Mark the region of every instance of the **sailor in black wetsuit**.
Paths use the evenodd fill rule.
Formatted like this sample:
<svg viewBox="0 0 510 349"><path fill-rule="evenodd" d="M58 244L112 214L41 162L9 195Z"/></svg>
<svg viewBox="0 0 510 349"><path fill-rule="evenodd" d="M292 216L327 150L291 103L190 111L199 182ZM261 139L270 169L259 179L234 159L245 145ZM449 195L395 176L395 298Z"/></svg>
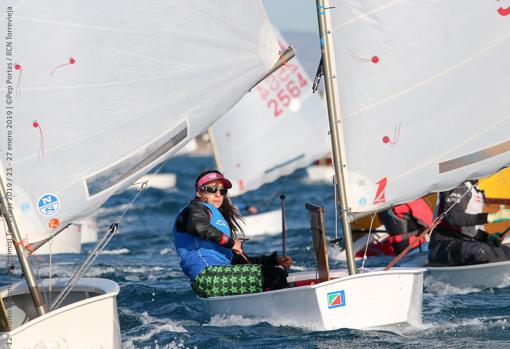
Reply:
<svg viewBox="0 0 510 349"><path fill-rule="evenodd" d="M431 235L428 258L430 266L456 266L478 264L501 261L510 260L510 248L501 244L500 240L481 229L484 224L510 220L510 210L503 209L495 213L483 213L484 194L477 186L477 181L467 181L460 186L450 191L441 193L439 199L438 216L448 211L445 217Z"/></svg>

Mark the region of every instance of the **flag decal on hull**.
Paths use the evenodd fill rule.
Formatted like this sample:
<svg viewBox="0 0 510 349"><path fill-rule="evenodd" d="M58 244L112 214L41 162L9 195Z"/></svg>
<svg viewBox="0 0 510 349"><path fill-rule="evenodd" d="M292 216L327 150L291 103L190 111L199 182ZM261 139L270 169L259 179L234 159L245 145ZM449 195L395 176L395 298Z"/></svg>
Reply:
<svg viewBox="0 0 510 349"><path fill-rule="evenodd" d="M331 292L327 294L328 306L329 309L334 308L345 306L345 294L344 290L339 291Z"/></svg>

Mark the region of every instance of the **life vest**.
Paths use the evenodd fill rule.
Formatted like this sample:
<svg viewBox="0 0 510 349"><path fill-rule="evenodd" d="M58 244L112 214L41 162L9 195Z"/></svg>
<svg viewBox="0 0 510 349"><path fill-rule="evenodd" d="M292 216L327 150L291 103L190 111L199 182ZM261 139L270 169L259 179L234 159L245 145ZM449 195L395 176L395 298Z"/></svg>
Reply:
<svg viewBox="0 0 510 349"><path fill-rule="evenodd" d="M180 259L180 265L183 271L193 282L201 271L210 266L215 266L230 265L232 259L233 253L231 249L222 246L217 243L196 237L189 233L177 231L176 225L174 222L173 230L175 246ZM202 203L207 207L210 213L210 221L213 226L221 231L231 238L231 232L227 222L218 209L207 203ZM178 215L182 214L182 209Z"/></svg>
<svg viewBox="0 0 510 349"><path fill-rule="evenodd" d="M424 238L418 239L416 236L422 231L427 228L432 224L433 214L430 208L427 204L424 199L419 199L408 203L396 206L380 213L379 214L381 221L384 225L386 230L390 236L387 238L387 242L391 244L399 243L409 238L409 244L412 244L415 248L427 240Z"/></svg>
<svg viewBox="0 0 510 349"><path fill-rule="evenodd" d="M483 213L484 198L484 194L482 190L478 189L472 182L468 181L464 183L466 190L470 190L470 193L465 195L470 195L470 198L465 209L465 213L474 215L476 214ZM478 234L478 230L483 229L483 225L473 226L454 226L449 224L446 219L443 219L440 224L439 227L448 231L453 231L470 238L474 238ZM441 194L439 207L438 214L442 214L445 210L445 204L447 200L449 195ZM462 194L455 194L460 198Z"/></svg>

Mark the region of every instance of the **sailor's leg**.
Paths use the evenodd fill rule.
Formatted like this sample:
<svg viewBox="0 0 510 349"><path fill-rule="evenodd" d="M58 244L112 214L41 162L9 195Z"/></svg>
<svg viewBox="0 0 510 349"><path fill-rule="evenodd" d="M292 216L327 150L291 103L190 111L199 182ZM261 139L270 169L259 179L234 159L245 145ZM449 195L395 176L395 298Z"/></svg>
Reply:
<svg viewBox="0 0 510 349"><path fill-rule="evenodd" d="M460 239L453 239L443 240L434 244L431 249L429 245L429 263L433 266L457 266L477 264L488 263L494 255L490 247L485 242L472 241L468 241Z"/></svg>
<svg viewBox="0 0 510 349"><path fill-rule="evenodd" d="M450 266L454 265L455 261L453 259L451 251L458 243L456 239L451 239L449 240L444 240L435 242L431 245L429 245L428 258L430 266Z"/></svg>
<svg viewBox="0 0 510 349"><path fill-rule="evenodd" d="M510 259L510 248L507 246L499 244L495 245L496 244L488 244L491 248L492 254L490 258L490 262L496 262L505 261Z"/></svg>
<svg viewBox="0 0 510 349"><path fill-rule="evenodd" d="M504 253L507 260L510 260L510 247L506 245L502 244L504 245L501 245L502 250Z"/></svg>
<svg viewBox="0 0 510 349"><path fill-rule="evenodd" d="M461 263L457 265L468 265L489 263L489 262L498 260L498 257L494 250L495 249L486 242L476 241L464 241L461 248L460 262Z"/></svg>
<svg viewBox="0 0 510 349"><path fill-rule="evenodd" d="M262 292L262 273L260 265L253 264L249 265L212 266L207 268L200 273L192 284L193 290L201 297L212 297L234 295Z"/></svg>

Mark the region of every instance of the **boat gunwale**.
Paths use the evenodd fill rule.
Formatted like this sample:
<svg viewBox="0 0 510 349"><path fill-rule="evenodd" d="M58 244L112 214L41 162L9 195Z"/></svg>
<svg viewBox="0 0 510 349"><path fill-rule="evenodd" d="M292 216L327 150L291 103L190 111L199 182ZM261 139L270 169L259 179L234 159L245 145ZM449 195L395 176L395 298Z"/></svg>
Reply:
<svg viewBox="0 0 510 349"><path fill-rule="evenodd" d="M424 268L394 268L387 271L381 270L377 270L364 273L360 273L353 275L348 275L311 285L306 285L269 291L239 295L235 295L216 297L212 297L204 298L197 296L198 299L208 302L216 302L246 298L263 297L267 297L276 294L291 292L298 292L299 290L320 288L342 282L368 276L372 277L375 276L391 274L424 274L427 270ZM313 271L304 271L306 272L292 273L295 274L300 274L304 275ZM344 272L345 271L336 269L330 271L330 274L340 271Z"/></svg>
<svg viewBox="0 0 510 349"><path fill-rule="evenodd" d="M429 266L427 265L423 266L428 272L447 271L467 270L480 269L485 269L490 267L510 265L510 260L478 264L476 264L459 266L455 266L435 267Z"/></svg>
<svg viewBox="0 0 510 349"><path fill-rule="evenodd" d="M103 300L109 298L116 298L120 291L120 286L115 282L111 280L102 278L81 278L73 290L80 292L94 292L93 289L102 291L105 293L62 306L45 314L29 320L20 326L15 328L8 332L0 332L0 338L7 337L7 333L11 337L37 324L42 321L73 309L81 307L87 304ZM12 296L27 294L30 292L25 281L21 281L12 285L18 288ZM57 286L57 290L61 290L65 284L69 279L63 278L56 278L51 281L52 288L53 287ZM42 286L46 288L50 284L49 279L45 279ZM1 292L2 297L4 297L4 292L7 292L7 286Z"/></svg>

